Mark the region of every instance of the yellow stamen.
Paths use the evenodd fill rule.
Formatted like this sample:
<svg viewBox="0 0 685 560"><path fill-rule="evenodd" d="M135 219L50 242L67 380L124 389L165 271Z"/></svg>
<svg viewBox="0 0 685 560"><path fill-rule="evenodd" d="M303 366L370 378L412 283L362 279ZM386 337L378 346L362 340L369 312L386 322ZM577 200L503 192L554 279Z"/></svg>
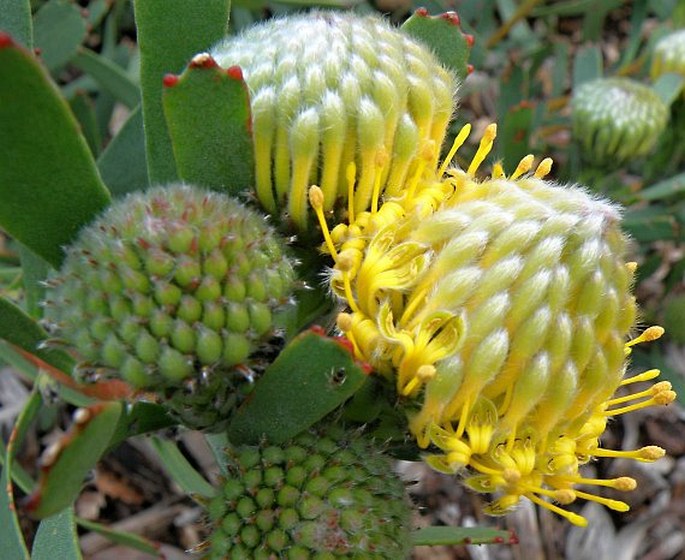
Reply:
<svg viewBox="0 0 685 560"><path fill-rule="evenodd" d="M324 197L323 192L320 187L314 185L309 188L309 201L316 215L322 231L325 241L327 247L334 260L337 260L338 254L330 234L324 214L323 208L324 206Z"/></svg>
<svg viewBox="0 0 685 560"><path fill-rule="evenodd" d="M626 476L609 479L587 478L579 476L562 476L564 475L551 478L551 482L554 483L555 479L559 479L576 484L598 486L612 488L621 491L633 491L637 486L635 479Z"/></svg>
<svg viewBox="0 0 685 560"><path fill-rule="evenodd" d="M589 501L593 501L611 509L615 511L622 512L626 512L630 509L629 505L622 501L610 499L599 496L576 490L575 492L578 497Z"/></svg>
<svg viewBox="0 0 685 560"><path fill-rule="evenodd" d="M493 179L501 179L506 177L502 164L499 162L497 162L493 164L493 169L491 175Z"/></svg>
<svg viewBox="0 0 685 560"><path fill-rule="evenodd" d="M550 172L553 164L553 160L549 157L543 159L538 166L534 174L535 178L541 179L547 176Z"/></svg>
<svg viewBox="0 0 685 560"><path fill-rule="evenodd" d="M643 462L652 462L659 459L665 455L665 451L661 448L657 446L646 446L639 449L630 451L621 451L599 448L592 450L592 455L596 457L605 457L624 458L636 460Z"/></svg>
<svg viewBox="0 0 685 560"><path fill-rule="evenodd" d="M371 211L373 215L378 212L381 185L383 173L383 170L389 158L385 149L381 148L376 155L375 166L375 172Z"/></svg>
<svg viewBox="0 0 685 560"><path fill-rule="evenodd" d="M469 462L470 465L479 472L483 473L483 474L501 477L503 473L501 470L492 468L485 465L481 463L477 460L472 457Z"/></svg>
<svg viewBox="0 0 685 560"><path fill-rule="evenodd" d="M624 386L630 384L638 382L648 381L658 377L661 373L659 369L652 369L644 372L640 374L635 375L629 378L624 379L620 382L620 386Z"/></svg>
<svg viewBox="0 0 685 560"><path fill-rule="evenodd" d="M510 180L516 180L522 175L530 171L532 167L534 161L534 157L531 153L522 158L519 162L514 172L510 175Z"/></svg>
<svg viewBox="0 0 685 560"><path fill-rule="evenodd" d="M354 202L354 198L356 179L356 166L354 162L350 162L347 166L346 171L346 178L348 189L348 223L352 224L355 220Z"/></svg>
<svg viewBox="0 0 685 560"><path fill-rule="evenodd" d="M457 151L464 143L470 134L471 128L471 124L467 123L461 129L457 135L449 152L438 171L438 178L441 178L452 161Z"/></svg>
<svg viewBox="0 0 685 560"><path fill-rule="evenodd" d="M458 438L462 437L465 431L469 414L470 413L471 403L470 405L471 398L467 397L462 408L458 425L457 429L455 433Z"/></svg>
<svg viewBox="0 0 685 560"><path fill-rule="evenodd" d="M658 339L664 334L665 330L661 327L656 325L650 327L645 330L637 337L625 343L625 347L628 348L633 346L645 342L650 342Z"/></svg>
<svg viewBox="0 0 685 560"><path fill-rule="evenodd" d="M588 523L586 518L563 509L542 499L531 493L527 493L524 495L536 504L557 514L565 518L573 524L582 527L586 527Z"/></svg>
<svg viewBox="0 0 685 560"><path fill-rule="evenodd" d="M625 264L626 269L633 275L636 271L638 266L637 262L632 261Z"/></svg>
<svg viewBox="0 0 685 560"><path fill-rule="evenodd" d="M674 401L677 396L675 392L670 389L670 383L666 382L661 382L663 383L656 384L657 390L652 397L646 400L616 409L605 410L604 414L608 416L614 416L653 406L664 406L669 404ZM657 387L661 385L664 387Z"/></svg>
<svg viewBox="0 0 685 560"><path fill-rule="evenodd" d="M643 391L608 400L605 404L608 407L644 397L650 397L658 393L671 390L672 386L670 382L666 381L662 381Z"/></svg>
<svg viewBox="0 0 685 560"><path fill-rule="evenodd" d="M477 151L467 171L468 176L473 176L477 171L483 161L491 151L497 131L497 125L494 123L489 124L485 130Z"/></svg>

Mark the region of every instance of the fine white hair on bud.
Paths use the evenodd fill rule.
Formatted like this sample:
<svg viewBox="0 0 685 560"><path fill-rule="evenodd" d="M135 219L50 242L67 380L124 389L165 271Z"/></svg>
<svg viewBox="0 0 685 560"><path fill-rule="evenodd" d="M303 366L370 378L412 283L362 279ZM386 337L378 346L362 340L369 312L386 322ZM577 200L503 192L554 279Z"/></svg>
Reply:
<svg viewBox="0 0 685 560"><path fill-rule="evenodd" d="M441 65L428 47L378 17L361 17L348 12L315 12L275 19L247 29L241 34L227 38L211 49L211 55L222 67L239 66L253 97L264 103L267 98L258 96L262 88L272 88L277 92L274 111L253 111L253 127L262 131L261 138L255 138L255 150L263 155L274 145L269 169L256 171L262 181L271 176L273 184L270 189L262 182L257 188L257 198L270 213L279 214L296 230L306 231L316 219L307 210L305 189L301 188L299 179L307 175L309 183L323 186L326 210L349 209L346 199L360 190L362 196L355 196L356 212L368 209L386 193L392 195L403 186L407 174L417 160L424 156L424 146L432 146L432 156L437 157L454 109L457 81L450 71ZM302 149L293 151L302 132L297 116L309 111L318 113L319 143L307 142L312 153L305 157ZM331 103L332 93L342 100L344 111L339 117ZM326 130L344 130L337 144ZM272 141L265 132L268 126L275 130ZM346 180L351 164L355 169L351 180ZM263 156L258 165L267 165Z"/></svg>

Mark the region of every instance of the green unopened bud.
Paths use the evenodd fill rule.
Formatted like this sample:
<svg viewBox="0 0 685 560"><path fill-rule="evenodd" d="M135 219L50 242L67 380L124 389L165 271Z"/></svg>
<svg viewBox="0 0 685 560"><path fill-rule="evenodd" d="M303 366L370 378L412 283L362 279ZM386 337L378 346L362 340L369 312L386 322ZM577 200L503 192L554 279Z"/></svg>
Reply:
<svg viewBox="0 0 685 560"><path fill-rule="evenodd" d="M281 445L243 446L229 451L228 477L217 497L209 503L208 512L214 527L207 558L213 560L237 557L235 552L248 558L275 558L287 554L286 558L376 558L380 560L400 560L407 557L411 549L408 532L410 510L401 481L392 475L391 460L379 452L372 440L357 431L346 432L339 427L312 429ZM352 455L346 459L347 466L336 481L326 481L320 477L310 480L307 462L314 457L317 465L335 463L342 450ZM283 468L270 466L273 460L281 461L285 455L289 457ZM323 440L334 443L334 448L321 449L319 445Z"/></svg>
<svg viewBox="0 0 685 560"><path fill-rule="evenodd" d="M233 366L248 363L251 354L258 351L274 329L274 314L280 313L295 280L292 262L285 256L283 244L259 215L226 196L182 185L172 185L130 195L117 203L83 231L74 245L69 248L61 272L54 274L47 297L55 302L45 316L59 327L59 336L72 343L91 367L105 366L112 376L120 375L137 389L158 390L174 413L194 427L220 427L244 393L237 390L246 377ZM271 284L277 289L272 293L268 292Z"/></svg>
<svg viewBox="0 0 685 560"><path fill-rule="evenodd" d="M357 163L356 185L364 195L355 198L357 213L370 208L376 173L381 172L378 192L383 193L390 177L398 178L413 161L414 154L405 152L406 158L388 158L384 169L377 170L376 153L391 154L401 132L398 124L406 118L416 126L419 144L431 140L437 149L442 143L454 105L456 78L439 64L432 52L405 33L390 26L382 19L337 12L316 12L305 15L281 18L248 29L242 34L225 40L212 49L210 54L224 67L239 65L251 90L256 169L257 197L269 212L281 214L297 229L305 231L310 223L306 191L313 182L322 186L326 211L343 207L349 191L344 174L351 163Z"/></svg>
<svg viewBox="0 0 685 560"><path fill-rule="evenodd" d="M634 158L646 155L652 150L666 126L669 115L668 108L656 92L647 86L628 78L606 78L584 83L573 93L572 102L573 136L580 143L585 157L595 164L616 167Z"/></svg>

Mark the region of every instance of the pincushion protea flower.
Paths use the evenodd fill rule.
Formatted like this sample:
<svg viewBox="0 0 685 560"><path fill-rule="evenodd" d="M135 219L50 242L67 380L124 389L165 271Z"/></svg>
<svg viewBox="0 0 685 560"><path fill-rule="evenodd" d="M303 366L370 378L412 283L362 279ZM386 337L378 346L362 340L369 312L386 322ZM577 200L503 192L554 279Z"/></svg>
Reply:
<svg viewBox="0 0 685 560"><path fill-rule="evenodd" d="M410 427L420 447L434 450L425 460L439 471L464 474L466 484L478 491L496 493L499 497L488 507L491 514L505 513L523 496L581 526L587 520L553 503L564 505L582 497L625 512L627 504L576 489L577 485L607 486L623 490L633 489L635 481L626 477L604 480L582 478L578 467L595 457L622 457L651 462L665 453L654 445L633 451L616 451L600 448L599 439L611 417L654 404L668 404L675 396L668 382L655 383L649 390L623 395L623 387L658 376L657 369L624 379L629 349L638 342L658 338L664 330L654 326L626 343L636 317L636 305L631 289L635 264L625 262L626 240L619 227L619 209L575 186L563 187L544 180L552 165L547 158L532 172L533 156L525 157L508 178L497 163L490 178L480 181L474 175L494 143L495 125L488 127L469 169L448 168L453 155L470 133L468 124L460 133L449 156L436 173L430 168L431 154L426 154L400 196L379 206L377 187L371 211L356 214L350 204L350 221L327 232L321 190L312 186L309 200L317 212L335 266L330 276L330 287L350 308L338 316L338 327L351 340L359 356L394 383L410 411Z"/></svg>
<svg viewBox="0 0 685 560"><path fill-rule="evenodd" d="M369 208L375 177L380 176L381 189L396 197L421 147L426 143L441 146L454 108L456 80L450 71L442 67L429 49L380 18L364 17L349 13L326 11L276 19L248 29L240 35L228 38L213 48L209 54L223 67L240 66L250 91L255 152L256 192L260 202L271 214L285 214L285 219L302 232L308 228L307 188L314 180L324 190L326 210L334 209L337 199L347 200L345 176L350 164L356 177L354 200L358 213Z"/></svg>
<svg viewBox="0 0 685 560"><path fill-rule="evenodd" d="M652 79L656 79L663 74L668 73L676 73L685 76L685 29L681 29L663 37L655 44L650 71Z"/></svg>
<svg viewBox="0 0 685 560"><path fill-rule="evenodd" d="M629 78L602 78L582 84L572 95L572 108L573 134L580 144L584 156L594 164L616 166L633 158L646 155L652 150L666 126L669 116L668 107L656 92L648 86Z"/></svg>

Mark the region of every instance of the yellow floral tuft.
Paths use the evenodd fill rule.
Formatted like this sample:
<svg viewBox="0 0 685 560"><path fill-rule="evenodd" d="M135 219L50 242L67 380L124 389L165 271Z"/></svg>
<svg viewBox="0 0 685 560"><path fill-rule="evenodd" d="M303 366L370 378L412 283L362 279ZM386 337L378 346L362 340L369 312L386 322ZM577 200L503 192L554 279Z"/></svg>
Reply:
<svg viewBox="0 0 685 560"><path fill-rule="evenodd" d="M577 187L562 187L545 180L553 162L546 158L535 168L533 156L524 157L509 178L497 163L491 176L480 181L475 174L491 150L496 133L495 124L488 127L467 170L449 165L470 132L469 124L457 135L453 148L436 172L430 145L412 169L403 190L380 205L376 188L370 211L354 213L350 203L350 221L327 231L322 191L313 186L309 199L323 229L327 250L336 262L329 281L332 289L350 308L338 317L338 327L352 341L357 355L394 383L410 409L410 428L420 447L430 449L425 462L442 472L463 474L469 487L500 496L488 507L491 514L505 513L525 497L581 526L586 520L562 507L581 497L622 512L628 505L577 489L592 486L631 490L636 484L628 477L606 480L582 478L578 468L595 457L623 457L652 462L664 453L654 445L634 451L615 451L601 448L598 441L611 417L649 406L669 404L676 396L668 382L655 383L651 388L626 395L623 387L658 377L657 369L624 380L627 358L633 345L658 338L664 330L654 326L628 341L637 308L631 290L635 265L624 261L626 240L620 229L619 209ZM349 191L354 192L354 172L350 173Z"/></svg>

